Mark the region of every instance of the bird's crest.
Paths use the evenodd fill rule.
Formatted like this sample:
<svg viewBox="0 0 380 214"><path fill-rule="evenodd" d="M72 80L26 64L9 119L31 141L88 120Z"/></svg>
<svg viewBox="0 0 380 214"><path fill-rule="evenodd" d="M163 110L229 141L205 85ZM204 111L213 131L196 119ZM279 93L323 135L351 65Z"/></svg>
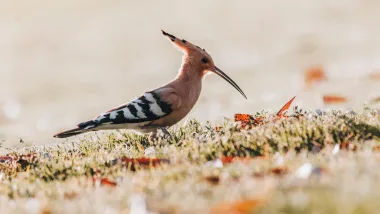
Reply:
<svg viewBox="0 0 380 214"><path fill-rule="evenodd" d="M188 41L187 40L178 38L173 35L168 33L163 30L161 30L164 36L168 37L173 43L173 44L181 50L187 53L192 50L200 51L206 53L207 53L206 50L196 45L195 45Z"/></svg>
<svg viewBox="0 0 380 214"><path fill-rule="evenodd" d="M191 66L198 65L199 73L203 76L209 72L213 72L221 77L229 83L236 89L247 99L246 95L244 93L236 83L226 74L218 68L215 65L212 58L206 51L206 50L183 39L178 38L173 35L161 30L164 36L170 39L176 47L177 47L185 53L183 60L183 64L191 61L196 63L191 63ZM179 76L181 74L181 70L180 72Z"/></svg>

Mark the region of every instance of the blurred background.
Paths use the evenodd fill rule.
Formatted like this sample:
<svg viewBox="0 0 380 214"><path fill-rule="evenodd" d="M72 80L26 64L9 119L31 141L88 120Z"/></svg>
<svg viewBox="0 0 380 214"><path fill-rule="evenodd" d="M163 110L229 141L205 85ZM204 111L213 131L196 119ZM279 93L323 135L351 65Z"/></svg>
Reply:
<svg viewBox="0 0 380 214"><path fill-rule="evenodd" d="M73 127L81 121L93 118L102 112L136 97L146 91L165 84L175 77L181 63L182 54L161 34L161 29L187 40L206 49L219 67L238 83L248 97L247 101L231 86L216 75L207 75L199 102L188 117L204 121L220 121L225 117L233 117L234 113L254 113L263 109L276 111L293 96L297 95L294 104L306 109L341 107L346 108L359 108L367 101L380 95L379 83L367 77L372 73L380 70L380 0L290 0L286 1L270 0L248 0L236 2L228 1L130 1L70 0L60 1L38 0L30 1L14 0L1 2L0 11L0 140L3 146L11 148L34 144L48 144L62 142L52 137L54 133ZM329 80L312 87L305 87L305 71L312 66L322 66ZM323 104L322 94L337 94L345 97L347 101L334 106ZM20 144L20 137L26 143Z"/></svg>

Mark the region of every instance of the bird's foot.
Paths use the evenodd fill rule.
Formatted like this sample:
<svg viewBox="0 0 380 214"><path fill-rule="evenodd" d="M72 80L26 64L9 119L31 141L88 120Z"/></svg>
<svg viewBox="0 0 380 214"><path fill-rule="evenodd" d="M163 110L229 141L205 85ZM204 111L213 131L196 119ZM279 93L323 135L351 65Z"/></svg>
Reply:
<svg viewBox="0 0 380 214"><path fill-rule="evenodd" d="M159 129L161 130L164 135L164 137L167 137L172 138L171 134L170 133L166 128L160 127Z"/></svg>
<svg viewBox="0 0 380 214"><path fill-rule="evenodd" d="M148 140L151 142L158 140L159 138L170 139L172 138L171 134L169 132L166 128L160 127L158 127L157 130L156 130L149 135Z"/></svg>

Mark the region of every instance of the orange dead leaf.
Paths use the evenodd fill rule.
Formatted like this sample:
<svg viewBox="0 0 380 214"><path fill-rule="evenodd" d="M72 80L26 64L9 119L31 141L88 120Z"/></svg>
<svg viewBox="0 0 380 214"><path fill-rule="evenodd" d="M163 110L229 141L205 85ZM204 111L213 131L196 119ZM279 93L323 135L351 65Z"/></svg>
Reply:
<svg viewBox="0 0 380 214"><path fill-rule="evenodd" d="M370 102L372 103L376 103L380 102L380 96L378 97L373 98Z"/></svg>
<svg viewBox="0 0 380 214"><path fill-rule="evenodd" d="M270 172L276 175L280 176L286 174L288 172L288 168L286 167L276 167L272 169L271 170Z"/></svg>
<svg viewBox="0 0 380 214"><path fill-rule="evenodd" d="M372 72L371 74L370 72L369 78L375 80L380 80L380 72Z"/></svg>
<svg viewBox="0 0 380 214"><path fill-rule="evenodd" d="M246 123L250 122L251 119L253 119L253 116L248 114L235 114L234 118L235 120L235 122L246 122Z"/></svg>
<svg viewBox="0 0 380 214"><path fill-rule="evenodd" d="M220 159L224 165L233 163L234 162L240 162L247 163L252 160L265 159L267 158L265 156L249 157L230 156L228 156L224 157L220 158Z"/></svg>
<svg viewBox="0 0 380 214"><path fill-rule="evenodd" d="M9 164L13 163L14 159L13 157L7 156L0 156L0 163L8 163Z"/></svg>
<svg viewBox="0 0 380 214"><path fill-rule="evenodd" d="M232 156L228 156L226 157L222 157L221 160L224 165L226 164L230 164L230 163L239 161L243 162L247 162L247 161L252 159L253 158L245 157Z"/></svg>
<svg viewBox="0 0 380 214"><path fill-rule="evenodd" d="M74 199L78 196L78 192L72 191L70 192L65 192L64 194L64 198L70 200ZM47 213L47 212L42 212L44 211L41 212L42 214ZM50 213L52 212L48 212L49 214Z"/></svg>
<svg viewBox="0 0 380 214"><path fill-rule="evenodd" d="M348 101L348 99L342 96L332 95L323 95L323 100L324 104L335 104L344 103Z"/></svg>
<svg viewBox="0 0 380 214"><path fill-rule="evenodd" d="M4 163L12 165L13 167L20 166L23 168L24 168L29 165L37 162L38 160L35 153L31 153L29 154L25 154L18 156L14 156L8 155L4 156L0 156L0 163Z"/></svg>
<svg viewBox="0 0 380 214"><path fill-rule="evenodd" d="M222 213L225 214L240 214L251 213L253 210L258 208L258 206L263 205L263 204L268 202L273 191L275 186L273 180L269 179L265 179L261 186L263 189L260 191L261 193L253 198L248 198L234 201L230 202L223 202L216 205L212 207L211 208L210 210L212 214Z"/></svg>
<svg viewBox="0 0 380 214"><path fill-rule="evenodd" d="M258 205L262 203L262 200L256 199L252 199L250 200L245 200L228 203L222 203L215 206L211 209L211 213L214 214L220 213L227 214L240 214L249 213L257 207Z"/></svg>
<svg viewBox="0 0 380 214"><path fill-rule="evenodd" d="M124 157L118 160L117 161L122 163L123 165L130 166L132 171L136 170L137 166L144 167L155 167L163 163L169 163L170 161L166 159L152 158L130 158Z"/></svg>
<svg viewBox="0 0 380 214"><path fill-rule="evenodd" d="M256 117L254 120L254 124L257 125L264 123L263 122L264 117Z"/></svg>
<svg viewBox="0 0 380 214"><path fill-rule="evenodd" d="M124 157L126 158L122 158L122 162L125 163L130 163L132 162L137 163L141 165L149 165L151 164L155 166L156 165L157 165L163 161L162 159L156 158L128 158Z"/></svg>
<svg viewBox="0 0 380 214"><path fill-rule="evenodd" d="M215 185L219 184L220 181L220 177L218 176L208 176L204 178L204 180L214 185Z"/></svg>
<svg viewBox="0 0 380 214"><path fill-rule="evenodd" d="M377 144L372 147L372 151L377 152L379 152L380 150L380 145Z"/></svg>
<svg viewBox="0 0 380 214"><path fill-rule="evenodd" d="M253 121L254 119L255 118L251 115L247 114L235 114L234 119L235 117L235 122L241 122L242 129L243 128L244 128L248 125L250 125L252 119Z"/></svg>
<svg viewBox="0 0 380 214"><path fill-rule="evenodd" d="M358 146L353 143L349 141L347 142L342 142L340 145L340 149L342 150L346 149L344 150L349 150L356 151L358 148Z"/></svg>
<svg viewBox="0 0 380 214"><path fill-rule="evenodd" d="M217 132L219 132L224 128L221 126L217 126L215 128L214 126L214 130Z"/></svg>
<svg viewBox="0 0 380 214"><path fill-rule="evenodd" d="M264 172L260 171L256 172L253 172L252 176L253 174L253 177L260 178L264 178L265 174Z"/></svg>
<svg viewBox="0 0 380 214"><path fill-rule="evenodd" d="M263 117L259 117L255 118L254 116L247 114L234 114L235 122L241 122L241 127L244 128L247 126L249 127L247 128L252 128L254 126L258 126L256 125L262 124Z"/></svg>
<svg viewBox="0 0 380 214"><path fill-rule="evenodd" d="M93 183L95 183L99 182L99 185L102 186L114 187L117 186L117 183L109 180L108 178L99 178L101 179L93 177L92 179Z"/></svg>
<svg viewBox="0 0 380 214"><path fill-rule="evenodd" d="M318 83L324 80L327 80L324 69L321 67L312 67L307 70L306 69L305 76L305 81L306 87L311 87L314 83Z"/></svg>
<svg viewBox="0 0 380 214"><path fill-rule="evenodd" d="M221 160L223 164L228 164L233 162L234 158L237 158L233 156L229 156L227 157L222 157Z"/></svg>
<svg viewBox="0 0 380 214"><path fill-rule="evenodd" d="M294 97L287 102L279 111L276 115L279 117L284 117L285 110L286 111L287 111L296 97L295 95Z"/></svg>

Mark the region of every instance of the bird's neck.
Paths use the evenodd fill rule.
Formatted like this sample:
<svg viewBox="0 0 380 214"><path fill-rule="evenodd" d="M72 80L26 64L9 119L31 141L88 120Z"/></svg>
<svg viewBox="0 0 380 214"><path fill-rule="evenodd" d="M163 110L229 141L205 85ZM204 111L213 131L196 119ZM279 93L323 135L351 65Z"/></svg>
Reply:
<svg viewBox="0 0 380 214"><path fill-rule="evenodd" d="M174 84L177 89L186 100L188 100L188 106L191 107L196 103L199 97L202 88L202 84L203 74L201 66L197 65L197 63L193 63L193 62L190 58L185 56L183 59L181 67L177 76L173 81Z"/></svg>
<svg viewBox="0 0 380 214"><path fill-rule="evenodd" d="M177 79L183 82L201 83L203 76L202 68L198 63L194 63L189 57L184 57L182 63L181 67L176 78Z"/></svg>

